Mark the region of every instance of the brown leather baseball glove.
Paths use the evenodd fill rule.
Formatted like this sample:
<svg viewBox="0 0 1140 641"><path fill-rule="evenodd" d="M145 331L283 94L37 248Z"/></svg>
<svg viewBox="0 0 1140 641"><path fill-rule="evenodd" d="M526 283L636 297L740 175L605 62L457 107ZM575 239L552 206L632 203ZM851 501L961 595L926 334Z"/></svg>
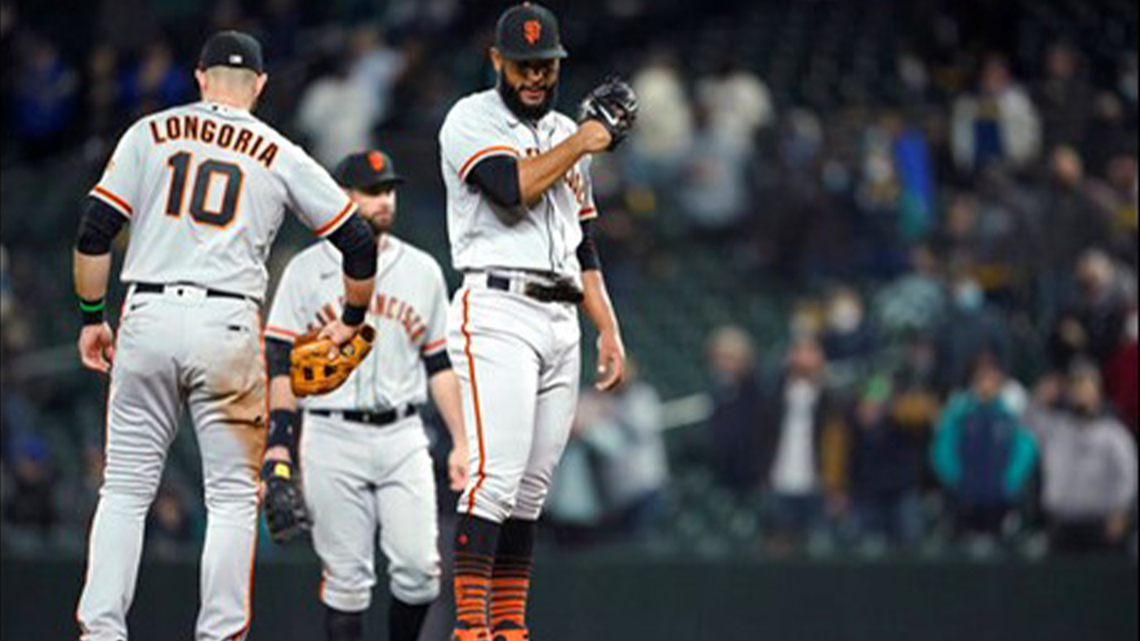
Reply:
<svg viewBox="0 0 1140 641"><path fill-rule="evenodd" d="M371 351L376 332L371 326L365 325L355 337L335 352L335 357L330 358L330 352L335 351L334 343L328 339L318 339L316 333L306 334L295 341L291 354L291 381L294 394L299 397L327 394L335 390L343 384Z"/></svg>

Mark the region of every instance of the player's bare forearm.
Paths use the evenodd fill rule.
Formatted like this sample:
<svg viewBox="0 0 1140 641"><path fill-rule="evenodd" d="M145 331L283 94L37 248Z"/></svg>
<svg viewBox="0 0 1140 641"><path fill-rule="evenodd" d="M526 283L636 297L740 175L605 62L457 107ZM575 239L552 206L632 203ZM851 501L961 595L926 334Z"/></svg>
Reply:
<svg viewBox="0 0 1140 641"><path fill-rule="evenodd" d="M291 411L296 411L297 407L296 399L292 390L291 379L287 376L275 376L270 380L269 391L270 398L269 403L271 411L281 409Z"/></svg>
<svg viewBox="0 0 1140 641"><path fill-rule="evenodd" d="M534 157L520 160L518 164L519 178L519 191L523 205L530 207L540 201L544 193L565 176L583 156L601 151L607 148L610 140L608 132L597 123L590 122L583 125L577 132L549 151Z"/></svg>
<svg viewBox="0 0 1140 641"><path fill-rule="evenodd" d="M584 272L582 277L584 294L584 299L582 305L587 315L599 333L612 332L620 334L620 330L617 317L607 290L603 274L600 270L589 270Z"/></svg>
<svg viewBox="0 0 1140 641"><path fill-rule="evenodd" d="M429 379L429 385L432 398L445 423L454 443L458 446L465 446L466 438L458 379L454 372L449 369L437 373Z"/></svg>
<svg viewBox="0 0 1140 641"><path fill-rule="evenodd" d="M111 253L95 255L89 255L75 250L74 255L74 283L76 293L80 299L90 301L101 300L106 296L112 261Z"/></svg>
<svg viewBox="0 0 1140 641"><path fill-rule="evenodd" d="M626 356L619 323L607 290L602 272L598 270L587 270L582 275L584 293L583 308L599 333L597 345L598 352L597 375L595 386L599 391L610 391L617 388L623 380Z"/></svg>

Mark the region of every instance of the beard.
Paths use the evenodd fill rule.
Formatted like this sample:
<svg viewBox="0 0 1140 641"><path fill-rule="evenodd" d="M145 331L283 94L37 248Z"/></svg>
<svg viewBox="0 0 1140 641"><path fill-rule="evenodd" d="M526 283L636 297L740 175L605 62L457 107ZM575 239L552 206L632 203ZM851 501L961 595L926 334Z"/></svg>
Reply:
<svg viewBox="0 0 1140 641"><path fill-rule="evenodd" d="M547 115L553 108L558 96L558 83L556 82L545 88L546 94L542 102L537 105L528 105L522 101L518 90L510 86L500 73L497 85L498 90L504 102L513 113L521 119L533 122L537 122Z"/></svg>

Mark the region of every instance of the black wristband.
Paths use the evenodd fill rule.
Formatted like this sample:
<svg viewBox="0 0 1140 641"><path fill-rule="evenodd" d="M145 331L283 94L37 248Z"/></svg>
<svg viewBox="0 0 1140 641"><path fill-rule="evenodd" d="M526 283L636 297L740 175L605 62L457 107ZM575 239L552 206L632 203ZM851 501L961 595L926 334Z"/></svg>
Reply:
<svg viewBox="0 0 1140 641"><path fill-rule="evenodd" d="M294 411L285 409L276 409L270 411L269 424L269 432L266 444L267 448L282 446L288 448L292 454L295 445L294 433L296 415Z"/></svg>
<svg viewBox="0 0 1140 641"><path fill-rule="evenodd" d="M359 325L365 320L366 310L366 306L357 306L346 303L344 306L341 318L346 325L353 326Z"/></svg>
<svg viewBox="0 0 1140 641"><path fill-rule="evenodd" d="M105 297L95 300L89 300L81 299L79 303L79 307L83 325L96 325L104 323L106 303Z"/></svg>

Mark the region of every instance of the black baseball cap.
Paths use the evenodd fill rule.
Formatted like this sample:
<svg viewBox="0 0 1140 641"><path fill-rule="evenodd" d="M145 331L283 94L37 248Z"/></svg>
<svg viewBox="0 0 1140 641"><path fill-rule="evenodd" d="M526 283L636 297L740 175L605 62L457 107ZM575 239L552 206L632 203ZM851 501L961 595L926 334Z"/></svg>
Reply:
<svg viewBox="0 0 1140 641"><path fill-rule="evenodd" d="M263 59L261 46L257 39L247 33L235 31L222 31L211 36L202 49L198 65L200 69L206 69L217 66L224 66L249 69L259 74L263 73Z"/></svg>
<svg viewBox="0 0 1140 641"><path fill-rule="evenodd" d="M365 190L382 185L395 185L404 183L405 179L397 173L389 155L377 150L371 150L352 154L344 158L334 169L333 175L338 184L347 189Z"/></svg>
<svg viewBox="0 0 1140 641"><path fill-rule="evenodd" d="M495 46L505 58L513 60L560 59L568 57L568 53L561 43L559 24L555 15L549 10L538 4L528 2L508 9L501 17L496 28Z"/></svg>

